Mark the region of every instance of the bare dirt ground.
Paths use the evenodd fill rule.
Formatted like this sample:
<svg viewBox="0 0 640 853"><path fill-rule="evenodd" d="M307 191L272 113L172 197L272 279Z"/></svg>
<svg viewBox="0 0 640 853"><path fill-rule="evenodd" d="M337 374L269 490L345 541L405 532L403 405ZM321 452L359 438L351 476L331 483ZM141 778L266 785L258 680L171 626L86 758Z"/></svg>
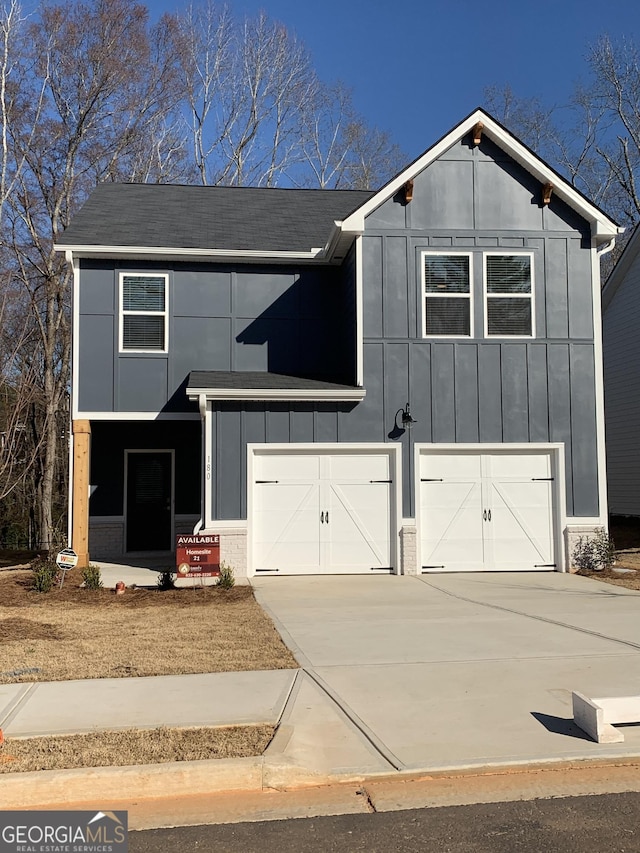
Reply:
<svg viewBox="0 0 640 853"><path fill-rule="evenodd" d="M226 590L215 587L165 590L151 589L129 589L119 597L111 590L90 591L80 587L82 579L75 569L68 573L63 588L40 594L31 589L31 570L3 568L0 572L0 683L234 671L295 668L297 663L282 641L271 621L255 601L251 588L244 586Z"/></svg>
<svg viewBox="0 0 640 853"><path fill-rule="evenodd" d="M231 727L139 730L131 730L19 739L7 739L0 747L0 774L5 773L101 766L123 766L223 758L237 758L263 754L273 736L275 728L265 725Z"/></svg>

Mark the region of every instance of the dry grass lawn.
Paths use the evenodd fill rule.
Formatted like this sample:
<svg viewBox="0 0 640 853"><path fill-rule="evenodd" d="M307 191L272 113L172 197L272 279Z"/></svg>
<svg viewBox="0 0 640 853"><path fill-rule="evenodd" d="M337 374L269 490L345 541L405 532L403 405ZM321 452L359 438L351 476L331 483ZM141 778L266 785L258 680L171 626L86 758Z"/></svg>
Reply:
<svg viewBox="0 0 640 853"><path fill-rule="evenodd" d="M120 766L140 764L156 764L177 761L246 757L263 754L275 731L271 726L257 725L220 728L133 730L21 739L8 739L0 747L0 774L5 773L92 767Z"/></svg>
<svg viewBox="0 0 640 853"><path fill-rule="evenodd" d="M112 590L91 591L80 588L81 578L75 570L68 573L63 589L40 594L31 589L31 570L1 569L0 574L0 683L235 671L296 668L297 663L247 586L224 590L213 587L167 590L127 589L124 595L116 596Z"/></svg>

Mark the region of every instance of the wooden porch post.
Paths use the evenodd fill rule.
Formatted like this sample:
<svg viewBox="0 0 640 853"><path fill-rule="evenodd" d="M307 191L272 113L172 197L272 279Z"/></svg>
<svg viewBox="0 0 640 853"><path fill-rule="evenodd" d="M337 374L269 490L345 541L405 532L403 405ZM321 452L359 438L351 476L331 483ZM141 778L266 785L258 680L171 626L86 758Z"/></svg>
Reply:
<svg viewBox="0 0 640 853"><path fill-rule="evenodd" d="M91 429L89 420L74 420L72 429L73 435L73 461L72 538L71 546L78 556L78 567L86 567L89 563L88 534L89 520L89 480L90 458L90 441Z"/></svg>

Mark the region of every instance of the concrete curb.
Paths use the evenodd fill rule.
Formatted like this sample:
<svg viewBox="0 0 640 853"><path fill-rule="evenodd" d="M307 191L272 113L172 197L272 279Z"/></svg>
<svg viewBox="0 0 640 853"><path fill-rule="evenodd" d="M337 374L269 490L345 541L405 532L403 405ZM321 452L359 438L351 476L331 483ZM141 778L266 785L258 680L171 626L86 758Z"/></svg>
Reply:
<svg viewBox="0 0 640 853"><path fill-rule="evenodd" d="M149 765L86 768L7 774L0 775L0 809L33 809L41 807L63 807L72 802L142 800L171 797L198 796L239 792L287 791L343 784L365 784L369 782L406 782L414 780L533 773L552 770L637 765L640 761L640 755L626 756L613 753L592 758L552 759L438 768L408 769L396 772L324 774L312 771L289 762L264 756L235 759L217 759Z"/></svg>

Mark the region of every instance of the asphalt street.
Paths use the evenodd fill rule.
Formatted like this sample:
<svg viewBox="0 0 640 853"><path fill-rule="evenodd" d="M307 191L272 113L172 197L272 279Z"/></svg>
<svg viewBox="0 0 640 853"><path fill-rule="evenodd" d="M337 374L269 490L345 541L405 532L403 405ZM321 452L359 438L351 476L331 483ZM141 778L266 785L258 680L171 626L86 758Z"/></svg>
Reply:
<svg viewBox="0 0 640 853"><path fill-rule="evenodd" d="M266 853L357 853L490 853L626 853L640 853L640 795L636 793L539 800L303 819L193 827L135 832L130 833L131 853Z"/></svg>

